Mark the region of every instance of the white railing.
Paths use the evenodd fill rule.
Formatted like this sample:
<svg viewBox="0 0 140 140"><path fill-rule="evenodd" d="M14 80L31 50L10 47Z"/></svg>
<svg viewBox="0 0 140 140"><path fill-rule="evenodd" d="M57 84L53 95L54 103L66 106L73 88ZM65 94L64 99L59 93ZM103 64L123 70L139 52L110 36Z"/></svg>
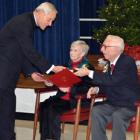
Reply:
<svg viewBox="0 0 140 140"><path fill-rule="evenodd" d="M94 18L80 18L79 21L82 22L89 22L102 21L100 22L108 21L106 19ZM94 38L91 36L80 36L80 40L81 39L89 40Z"/></svg>
<svg viewBox="0 0 140 140"><path fill-rule="evenodd" d="M85 21L83 22L89 21L87 22L92 21L108 21L106 19L94 18L80 18L79 21Z"/></svg>

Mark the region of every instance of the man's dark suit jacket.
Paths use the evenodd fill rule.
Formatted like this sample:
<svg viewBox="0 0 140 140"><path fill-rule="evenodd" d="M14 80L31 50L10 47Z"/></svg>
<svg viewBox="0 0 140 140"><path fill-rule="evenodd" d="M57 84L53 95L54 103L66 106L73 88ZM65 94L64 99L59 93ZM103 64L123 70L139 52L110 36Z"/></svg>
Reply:
<svg viewBox="0 0 140 140"><path fill-rule="evenodd" d="M94 76L93 80L94 84L95 84L99 85L100 89L100 91L106 94L107 98L107 102L113 105L118 106L126 107L130 108L134 108L134 102L138 99L140 99L140 86L138 81L137 68L134 60L130 57L123 54L121 54L121 55L117 61L113 72L111 76L110 71L109 69L108 72L104 73L101 73L95 72L93 78Z"/></svg>
<svg viewBox="0 0 140 140"><path fill-rule="evenodd" d="M0 88L15 88L17 80L21 71L28 73L32 73L32 69L31 65L33 65L38 68L41 72L44 72L50 67L44 58L37 52L33 46L33 42L34 30L36 26L34 18L33 13L24 13L26 14L19 15L13 18L4 26L0 32Z"/></svg>

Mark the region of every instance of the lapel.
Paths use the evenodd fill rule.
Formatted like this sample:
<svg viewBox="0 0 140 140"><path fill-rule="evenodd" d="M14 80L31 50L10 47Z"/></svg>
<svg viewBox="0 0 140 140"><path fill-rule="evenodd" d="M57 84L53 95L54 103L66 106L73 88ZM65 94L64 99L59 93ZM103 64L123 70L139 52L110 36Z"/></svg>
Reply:
<svg viewBox="0 0 140 140"><path fill-rule="evenodd" d="M114 73L116 71L117 67L120 67L121 60L123 59L124 54L121 54L116 63L114 69L112 73ZM108 62L104 67L103 72L106 73L111 74L111 70L110 63L108 60Z"/></svg>
<svg viewBox="0 0 140 140"><path fill-rule="evenodd" d="M124 56L123 52L118 59L116 63L114 68L113 73L119 68L121 63L122 63L122 60Z"/></svg>

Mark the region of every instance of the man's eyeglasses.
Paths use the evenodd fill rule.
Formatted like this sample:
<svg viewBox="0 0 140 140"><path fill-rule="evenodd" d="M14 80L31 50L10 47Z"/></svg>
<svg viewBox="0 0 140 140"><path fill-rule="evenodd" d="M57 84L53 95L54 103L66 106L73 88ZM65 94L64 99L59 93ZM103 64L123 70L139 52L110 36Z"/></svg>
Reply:
<svg viewBox="0 0 140 140"><path fill-rule="evenodd" d="M115 46L107 46L103 44L101 44L101 48L105 47L103 48L106 49L109 47L109 48L112 47L117 47Z"/></svg>

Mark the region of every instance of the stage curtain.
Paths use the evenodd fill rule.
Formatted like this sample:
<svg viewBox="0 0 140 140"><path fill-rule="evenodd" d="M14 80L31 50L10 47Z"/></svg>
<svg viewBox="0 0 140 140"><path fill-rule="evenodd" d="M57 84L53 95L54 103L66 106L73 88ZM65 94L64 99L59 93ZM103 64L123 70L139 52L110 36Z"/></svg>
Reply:
<svg viewBox="0 0 140 140"><path fill-rule="evenodd" d="M38 51L51 63L56 65L61 64L65 64L68 62L69 56L69 48L72 41L79 39L79 1L77 0L0 0L0 28L2 28L7 21L14 16L20 14L24 12L32 11L37 5L43 2L48 1L52 2L56 7L58 11L58 14L56 20L53 24L53 26L48 28L48 29L43 32L39 29L38 28L35 32L35 46Z"/></svg>

